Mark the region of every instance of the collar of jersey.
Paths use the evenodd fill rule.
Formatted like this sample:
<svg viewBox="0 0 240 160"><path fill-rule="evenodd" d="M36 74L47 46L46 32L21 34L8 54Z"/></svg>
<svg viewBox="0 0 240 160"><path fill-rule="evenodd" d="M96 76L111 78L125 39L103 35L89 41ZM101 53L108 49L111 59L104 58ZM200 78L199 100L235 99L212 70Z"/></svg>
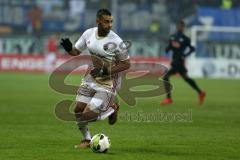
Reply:
<svg viewBox="0 0 240 160"><path fill-rule="evenodd" d="M95 34L95 36L97 40L104 39L106 36L107 38L107 35L104 37L97 36L99 35L97 33L98 29L96 29ZM109 31L108 35L110 33Z"/></svg>

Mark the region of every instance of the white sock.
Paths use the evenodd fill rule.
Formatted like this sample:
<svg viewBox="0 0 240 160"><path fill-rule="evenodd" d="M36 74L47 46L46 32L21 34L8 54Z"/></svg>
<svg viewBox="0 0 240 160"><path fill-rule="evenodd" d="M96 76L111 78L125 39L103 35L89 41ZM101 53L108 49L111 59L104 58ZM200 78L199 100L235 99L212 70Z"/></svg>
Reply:
<svg viewBox="0 0 240 160"><path fill-rule="evenodd" d="M87 125L89 123L83 122L78 122L77 124L79 128L79 129L81 132L83 136L83 139L86 140L91 140L91 135L89 129Z"/></svg>
<svg viewBox="0 0 240 160"><path fill-rule="evenodd" d="M114 113L115 110L111 107L109 107L107 111L103 112L100 113L97 119L100 120L104 120L105 119L113 113Z"/></svg>

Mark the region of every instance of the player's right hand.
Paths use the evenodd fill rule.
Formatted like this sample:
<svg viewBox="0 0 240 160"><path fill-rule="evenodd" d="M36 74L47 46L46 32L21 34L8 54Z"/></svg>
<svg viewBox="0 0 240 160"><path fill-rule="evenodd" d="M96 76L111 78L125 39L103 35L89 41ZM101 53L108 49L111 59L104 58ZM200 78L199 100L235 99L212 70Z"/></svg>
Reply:
<svg viewBox="0 0 240 160"><path fill-rule="evenodd" d="M66 52L68 52L72 51L72 44L70 40L68 39L70 38L62 38L61 41L60 45L61 44L62 45Z"/></svg>
<svg viewBox="0 0 240 160"><path fill-rule="evenodd" d="M172 46L175 48L179 49L181 46L181 44L177 41L171 41Z"/></svg>
<svg viewBox="0 0 240 160"><path fill-rule="evenodd" d="M93 78L100 77L108 76L109 74L107 70L105 69L99 68L95 68L91 70L90 73L90 74Z"/></svg>

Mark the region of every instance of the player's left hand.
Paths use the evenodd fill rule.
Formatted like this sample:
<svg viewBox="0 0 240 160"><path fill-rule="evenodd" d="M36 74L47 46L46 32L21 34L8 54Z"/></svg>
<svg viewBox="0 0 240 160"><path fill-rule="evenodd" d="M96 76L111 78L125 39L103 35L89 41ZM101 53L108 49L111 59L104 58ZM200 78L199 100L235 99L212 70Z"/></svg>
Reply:
<svg viewBox="0 0 240 160"><path fill-rule="evenodd" d="M61 43L60 43L63 47L65 50L65 51L69 53L71 50L72 52L72 44L69 38L62 38L61 41Z"/></svg>

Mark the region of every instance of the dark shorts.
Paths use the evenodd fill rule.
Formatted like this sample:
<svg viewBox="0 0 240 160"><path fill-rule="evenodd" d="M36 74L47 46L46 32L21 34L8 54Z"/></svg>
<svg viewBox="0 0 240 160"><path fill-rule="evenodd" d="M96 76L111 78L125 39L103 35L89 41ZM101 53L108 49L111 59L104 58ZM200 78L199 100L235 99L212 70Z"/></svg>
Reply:
<svg viewBox="0 0 240 160"><path fill-rule="evenodd" d="M171 68L170 68L169 72L176 73L187 73L187 70L184 64L171 64Z"/></svg>

